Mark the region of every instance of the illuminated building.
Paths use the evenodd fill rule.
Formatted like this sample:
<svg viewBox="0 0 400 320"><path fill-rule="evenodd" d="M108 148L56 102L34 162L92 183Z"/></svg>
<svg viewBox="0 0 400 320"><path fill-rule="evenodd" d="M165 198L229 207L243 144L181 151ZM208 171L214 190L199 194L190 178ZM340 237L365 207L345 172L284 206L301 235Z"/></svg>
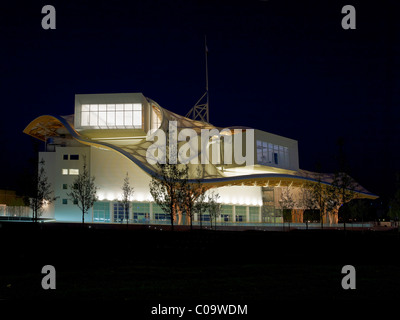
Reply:
<svg viewBox="0 0 400 320"><path fill-rule="evenodd" d="M208 123L193 120L164 109L155 102L139 93L128 93L124 94L91 94L75 96L75 114L66 116L44 115L36 118L25 128L24 132L46 143L46 151L39 154L39 158L44 160L46 172L53 187L57 200L44 212L44 217L54 218L58 221L81 221L81 211L67 196L68 188L82 169L84 157L98 188L98 200L85 218L86 222L120 222L125 219L122 207L118 202L122 195L121 187L127 172L134 190L129 217L129 223L168 223L168 218L152 200L149 190L150 177L157 172L157 166L147 161L146 152L153 142L147 140L147 134L150 130L161 129L167 131L170 121L176 121L178 131L185 129L194 130L200 137L202 130L216 129L229 135L238 136L233 129L222 130ZM210 188L215 188L219 195L222 206L221 216L216 221L221 224L244 224L277 223L283 222L282 208L280 204L282 190L290 186L295 197L299 197L301 187L308 183L317 183L318 174L299 169L298 146L295 140L258 130L254 130L252 145L254 164L225 163L222 158L226 156L223 144L210 138L210 159L215 156L215 164L189 164L192 173L197 165L202 168L201 183ZM303 207L298 204L292 210L291 222L303 222ZM357 184L354 196L373 199L378 198ZM337 211L324 214L324 223L337 223ZM322 185L329 185L334 175L326 174L322 176ZM181 224L185 224L184 213L176 221ZM243 136L242 143L248 148L248 143ZM212 150L215 143L223 145ZM203 218L207 222L209 218L206 213ZM187 141L180 141L181 146ZM199 221L195 215L194 222Z"/></svg>

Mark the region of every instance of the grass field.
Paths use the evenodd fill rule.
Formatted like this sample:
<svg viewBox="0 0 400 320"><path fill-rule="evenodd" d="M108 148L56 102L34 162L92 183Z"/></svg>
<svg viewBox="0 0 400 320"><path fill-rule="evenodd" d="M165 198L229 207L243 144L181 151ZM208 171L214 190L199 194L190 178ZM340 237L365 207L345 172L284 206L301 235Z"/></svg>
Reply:
<svg viewBox="0 0 400 320"><path fill-rule="evenodd" d="M373 232L326 230L279 232L245 231L241 232L196 230L174 232L144 229L128 229L122 226L113 229L83 228L78 224L47 223L36 226L31 223L15 223L1 223L0 233L1 251L0 298L8 300L104 300L152 303L197 303L204 300L213 303L244 303L270 301L307 301L326 300L332 301L367 300L382 301L400 298L400 265L399 252L400 238L396 231ZM341 286L341 267L349 264L356 268L356 290L344 290ZM43 275L40 271L44 265L53 265L56 270L56 290L45 290L40 286Z"/></svg>

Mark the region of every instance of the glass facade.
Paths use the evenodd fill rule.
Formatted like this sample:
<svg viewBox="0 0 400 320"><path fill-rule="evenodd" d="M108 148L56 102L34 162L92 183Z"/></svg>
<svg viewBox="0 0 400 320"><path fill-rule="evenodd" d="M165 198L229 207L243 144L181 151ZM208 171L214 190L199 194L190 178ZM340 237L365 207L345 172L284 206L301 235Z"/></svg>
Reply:
<svg viewBox="0 0 400 320"><path fill-rule="evenodd" d="M169 214L165 214L163 210L162 210L160 206L159 206L155 203L153 203L153 210L154 218L155 220L160 222L161 221L170 221L170 217Z"/></svg>
<svg viewBox="0 0 400 320"><path fill-rule="evenodd" d="M125 221L125 223L128 218L129 220L129 211L127 207L125 211L124 205L118 202L113 204L113 211L114 217L113 215L114 221L115 222L119 222L121 223Z"/></svg>
<svg viewBox="0 0 400 320"><path fill-rule="evenodd" d="M267 165L278 166L286 168L290 167L289 166L289 152L288 147L277 145L263 141L257 140L256 144L257 150L257 163L263 165Z"/></svg>
<svg viewBox="0 0 400 320"><path fill-rule="evenodd" d="M81 107L81 127L91 127L99 129L142 129L142 104L138 103L123 103L121 104L83 104Z"/></svg>
<svg viewBox="0 0 400 320"><path fill-rule="evenodd" d="M164 213L160 206L155 203L143 202L131 202L130 209L125 211L123 206L120 202L96 201L93 207L93 222L120 223L126 222L130 215L132 219L128 223L137 223L146 224L153 223L170 224L170 218L168 214ZM270 200L265 202L261 208L257 206L222 205L220 218L217 219L217 222L228 223L257 223L261 222L268 223L277 223L282 221L282 215L280 209L275 209L272 204L273 194L273 190L266 190L264 199ZM205 211L202 216L198 215L196 221L209 222L211 221L209 213ZM68 204L67 199L62 199L62 204ZM272 189L274 188L265 188Z"/></svg>
<svg viewBox="0 0 400 320"><path fill-rule="evenodd" d="M93 221L96 222L110 222L110 203L108 202L95 202L93 208Z"/></svg>
<svg viewBox="0 0 400 320"><path fill-rule="evenodd" d="M134 203L136 202L132 203L133 217L133 222L136 223L149 223L150 219L150 203Z"/></svg>
<svg viewBox="0 0 400 320"><path fill-rule="evenodd" d="M222 205L221 208L221 221L224 222L232 222L233 220L233 207L230 205Z"/></svg>
<svg viewBox="0 0 400 320"><path fill-rule="evenodd" d="M201 216L201 218L199 214L197 216L197 220L200 221L200 220L203 221L209 222L210 220L210 215L208 211L204 212L203 212Z"/></svg>
<svg viewBox="0 0 400 320"><path fill-rule="evenodd" d="M246 213L247 209L246 206L236 206L235 209L235 221L238 222L246 222Z"/></svg>
<svg viewBox="0 0 400 320"><path fill-rule="evenodd" d="M260 222L259 216L259 207L249 207L249 222Z"/></svg>

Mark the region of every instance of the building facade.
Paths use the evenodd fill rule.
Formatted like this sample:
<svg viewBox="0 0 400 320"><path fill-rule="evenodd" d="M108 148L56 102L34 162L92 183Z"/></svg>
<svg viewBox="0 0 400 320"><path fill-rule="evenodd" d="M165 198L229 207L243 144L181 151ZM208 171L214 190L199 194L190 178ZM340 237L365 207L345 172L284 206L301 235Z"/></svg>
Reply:
<svg viewBox="0 0 400 320"><path fill-rule="evenodd" d="M188 162L190 179L200 179L203 185L219 194L222 210L217 223L230 225L237 224L283 223L284 219L282 200L283 194L290 189L296 204L291 210L290 222L303 222L303 213L305 209L301 204L300 197L305 184L322 182L326 187L332 183L333 176L328 174L322 175L301 170L299 164L297 141L263 131L246 128L219 128L210 124L186 118L165 109L140 93L119 94L91 94L75 96L75 113L68 116L44 115L35 119L25 128L24 132L44 142L46 151L39 153L39 160L44 160L46 172L57 199L45 209L43 217L60 221L79 222L83 218L80 209L67 196L72 182L82 172L84 161L98 188L98 200L85 218L86 222L111 223L127 222L151 224L170 223L169 218L152 199L149 185L158 168L154 160L162 160L162 152L157 147L161 139L160 131L170 138L175 134L179 159ZM122 198L122 184L127 173L134 191L130 211L126 213L118 200ZM373 199L377 197L358 185L354 190L355 197ZM325 214L323 218L325 223L337 223L337 210ZM178 224L188 223L183 212L176 219ZM205 224L210 219L207 213L202 218ZM194 222L199 223L199 217L194 216ZM171 128L177 130L171 136ZM196 176L201 170L201 177Z"/></svg>

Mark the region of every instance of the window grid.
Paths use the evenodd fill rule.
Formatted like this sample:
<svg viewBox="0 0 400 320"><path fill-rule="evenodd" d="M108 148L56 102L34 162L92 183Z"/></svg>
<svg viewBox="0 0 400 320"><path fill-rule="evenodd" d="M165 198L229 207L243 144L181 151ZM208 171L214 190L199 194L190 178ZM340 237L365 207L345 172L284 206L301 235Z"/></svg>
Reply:
<svg viewBox="0 0 400 320"><path fill-rule="evenodd" d="M259 212L260 208L258 207L249 207L249 221L252 222L259 222L259 216L260 218Z"/></svg>
<svg viewBox="0 0 400 320"><path fill-rule="evenodd" d="M154 219L157 220L161 220L163 221L170 220L170 216L169 214L165 214L161 207L158 204L154 203L153 202L153 207Z"/></svg>
<svg viewBox="0 0 400 320"><path fill-rule="evenodd" d="M150 214L150 204L148 203L138 203L134 202L133 204L132 202L133 212L133 216L134 222L144 223L149 222Z"/></svg>
<svg viewBox="0 0 400 320"><path fill-rule="evenodd" d="M288 147L277 145L263 141L257 140L256 144L257 150L257 163L264 165L278 165L287 168L289 167L289 152Z"/></svg>
<svg viewBox="0 0 400 320"><path fill-rule="evenodd" d="M95 202L93 208L93 220L96 222L110 222L110 203L108 202Z"/></svg>
<svg viewBox="0 0 400 320"><path fill-rule="evenodd" d="M246 221L246 206L236 206L235 209L235 216L236 214L235 221L238 222L242 222Z"/></svg>
<svg viewBox="0 0 400 320"><path fill-rule="evenodd" d="M79 169L69 169L69 175L79 175Z"/></svg>
<svg viewBox="0 0 400 320"><path fill-rule="evenodd" d="M234 206L228 205L222 205L221 208L221 220L224 222L228 222L232 221L233 207Z"/></svg>
<svg viewBox="0 0 400 320"><path fill-rule="evenodd" d="M121 222L121 223L129 219L129 210L122 205L124 204L117 202L119 203L114 203L114 222Z"/></svg>
<svg viewBox="0 0 400 320"><path fill-rule="evenodd" d="M81 127L95 127L104 129L127 128L133 128L138 129L142 128L142 105L139 103L124 103L120 104L83 104L81 108Z"/></svg>

